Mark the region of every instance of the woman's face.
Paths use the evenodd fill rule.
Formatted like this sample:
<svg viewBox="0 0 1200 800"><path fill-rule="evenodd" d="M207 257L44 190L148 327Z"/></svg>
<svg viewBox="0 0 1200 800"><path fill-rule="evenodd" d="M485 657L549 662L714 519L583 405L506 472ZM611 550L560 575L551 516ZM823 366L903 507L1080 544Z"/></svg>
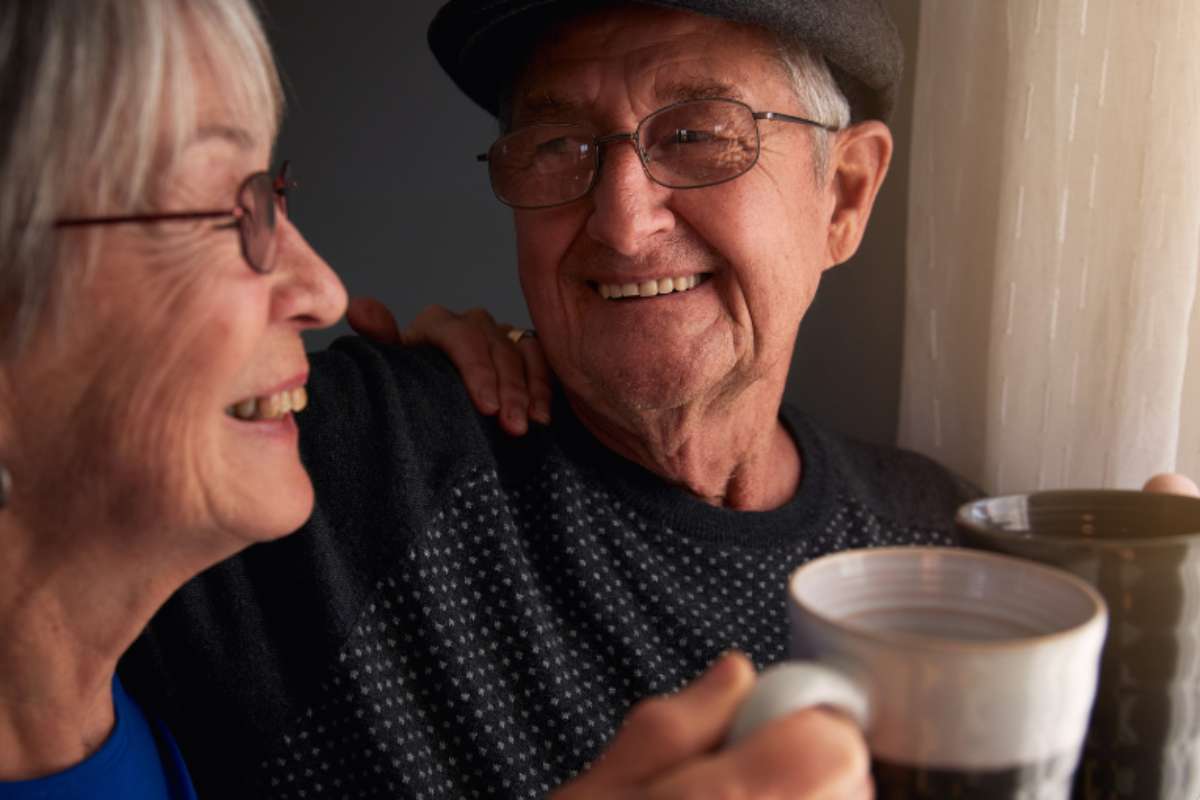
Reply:
<svg viewBox="0 0 1200 800"><path fill-rule="evenodd" d="M32 346L4 368L7 439L1 456L14 474L15 493L11 511L53 536L105 527L133 545L143 536L160 542L169 533L175 551L213 559L247 543L285 534L302 524L312 509L312 486L298 457L296 422L274 404L282 397L294 398L305 383L308 368L300 331L331 325L343 314L347 298L342 284L286 217L278 215L275 266L269 274L254 273L243 257L237 228L220 226L225 221L115 225L91 232L101 236L99 261L83 282L53 298L66 321L61 331L45 325ZM202 114L191 142L162 178L158 211L233 209L240 184L249 174L267 169L271 146L263 127L228 118L210 81L202 81ZM240 419L257 400L257 419Z"/></svg>

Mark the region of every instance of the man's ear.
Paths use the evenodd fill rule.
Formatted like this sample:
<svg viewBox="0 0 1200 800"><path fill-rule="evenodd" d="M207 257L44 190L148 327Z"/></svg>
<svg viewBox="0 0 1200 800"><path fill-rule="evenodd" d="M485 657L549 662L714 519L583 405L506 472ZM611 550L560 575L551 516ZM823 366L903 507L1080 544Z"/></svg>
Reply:
<svg viewBox="0 0 1200 800"><path fill-rule="evenodd" d="M828 239L828 266L837 265L849 259L859 247L878 191L888 170L894 146L890 130L880 121L870 120L852 126L836 134L830 154L829 180L835 203L829 224Z"/></svg>

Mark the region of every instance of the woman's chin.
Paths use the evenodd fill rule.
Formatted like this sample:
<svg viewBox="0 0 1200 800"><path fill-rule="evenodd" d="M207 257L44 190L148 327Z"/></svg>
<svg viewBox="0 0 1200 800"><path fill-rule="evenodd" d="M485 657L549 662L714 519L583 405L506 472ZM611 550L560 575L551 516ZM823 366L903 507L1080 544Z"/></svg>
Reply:
<svg viewBox="0 0 1200 800"><path fill-rule="evenodd" d="M294 532L307 521L314 507L314 492L311 480L297 457L290 463L278 466L254 480L248 480L227 488L224 494L227 502L220 512L221 522L218 527L232 538L238 549L256 543L278 539Z"/></svg>
<svg viewBox="0 0 1200 800"><path fill-rule="evenodd" d="M300 459L296 426L291 413L277 420L249 422L225 418L221 435L221 452L217 457L215 469L205 469L208 478L206 496L217 499L224 530L232 532L239 542L246 544L277 539L295 531L306 522L313 509L314 493L312 482Z"/></svg>
<svg viewBox="0 0 1200 800"><path fill-rule="evenodd" d="M270 541L289 535L299 529L310 518L314 505L314 490L310 479L302 467L298 467L302 475L302 479L293 480L287 488L282 487L272 503L263 503L263 521L270 523L258 529L253 541Z"/></svg>

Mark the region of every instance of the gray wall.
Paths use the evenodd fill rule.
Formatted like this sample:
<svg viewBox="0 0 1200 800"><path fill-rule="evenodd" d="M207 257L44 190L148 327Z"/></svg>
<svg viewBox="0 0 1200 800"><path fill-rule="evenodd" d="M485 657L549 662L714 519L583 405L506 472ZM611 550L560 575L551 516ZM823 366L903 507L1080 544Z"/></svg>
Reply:
<svg viewBox="0 0 1200 800"><path fill-rule="evenodd" d="M344 0L335 4L317 0L266 0L267 25L284 77L289 105L277 153L292 160L301 186L293 200L291 214L314 247L337 269L352 295L374 295L386 301L403 322L434 301L456 310L483 305L500 319L527 325L528 319L517 281L509 212L490 196L485 168L474 159L494 138L495 122L454 89L426 49L425 29L441 0ZM893 126L898 152L862 249L855 259L827 274L815 304L803 323L788 390L789 398L842 430L873 441L892 442L896 426L902 330L904 242L911 80ZM915 46L917 14L915 0L886 0L905 39L911 65ZM309 337L310 346L317 347L348 330L343 325Z"/></svg>

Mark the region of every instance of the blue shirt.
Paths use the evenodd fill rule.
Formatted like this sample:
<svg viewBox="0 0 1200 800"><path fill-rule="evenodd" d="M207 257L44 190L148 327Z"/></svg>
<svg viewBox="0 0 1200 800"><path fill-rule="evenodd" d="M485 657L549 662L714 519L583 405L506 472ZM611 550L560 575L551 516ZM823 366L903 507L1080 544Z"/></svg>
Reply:
<svg viewBox="0 0 1200 800"><path fill-rule="evenodd" d="M113 692L116 722L112 732L99 750L82 762L66 770L43 778L12 782L0 781L0 800L196 800L196 793L175 742L161 723L151 723L114 675Z"/></svg>

